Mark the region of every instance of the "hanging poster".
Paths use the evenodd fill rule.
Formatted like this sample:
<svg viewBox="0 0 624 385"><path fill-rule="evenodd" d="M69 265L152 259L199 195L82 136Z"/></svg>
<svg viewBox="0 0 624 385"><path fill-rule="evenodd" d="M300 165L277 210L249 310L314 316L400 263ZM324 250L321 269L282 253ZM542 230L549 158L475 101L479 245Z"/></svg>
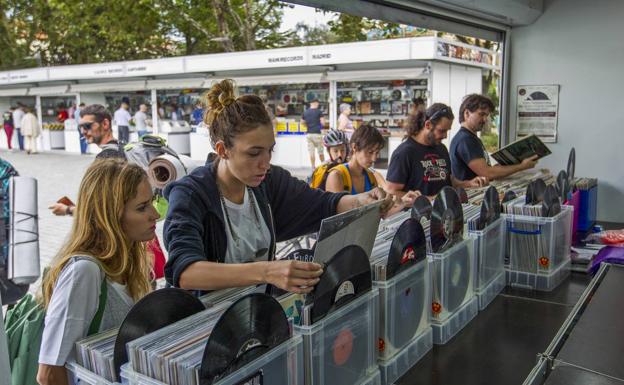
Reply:
<svg viewBox="0 0 624 385"><path fill-rule="evenodd" d="M549 142L553 143L557 141L558 107L559 85L527 85L527 86L517 86L517 105L516 136L519 138L529 135L534 134L540 137L543 142Z"/></svg>

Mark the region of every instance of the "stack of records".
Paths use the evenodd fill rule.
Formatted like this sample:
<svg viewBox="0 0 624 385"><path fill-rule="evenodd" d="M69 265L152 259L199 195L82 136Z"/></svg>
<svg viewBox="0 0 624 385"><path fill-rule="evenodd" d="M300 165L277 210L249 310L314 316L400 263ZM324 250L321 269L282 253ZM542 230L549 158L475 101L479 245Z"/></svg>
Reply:
<svg viewBox="0 0 624 385"><path fill-rule="evenodd" d="M464 216L468 231L482 231L490 224L496 221L500 216L501 208L498 191L494 186L490 186L486 191L480 206L465 204L462 205Z"/></svg>
<svg viewBox="0 0 624 385"><path fill-rule="evenodd" d="M116 379L116 374L114 362L114 353L115 341L119 330L115 328L88 337L82 340L76 342L76 359L79 365L113 383Z"/></svg>
<svg viewBox="0 0 624 385"><path fill-rule="evenodd" d="M244 296L258 291L258 288L255 286L249 286L251 287L233 288L218 290L213 291L199 298L199 299L203 304L207 308L223 302L227 302L232 303L238 299Z"/></svg>

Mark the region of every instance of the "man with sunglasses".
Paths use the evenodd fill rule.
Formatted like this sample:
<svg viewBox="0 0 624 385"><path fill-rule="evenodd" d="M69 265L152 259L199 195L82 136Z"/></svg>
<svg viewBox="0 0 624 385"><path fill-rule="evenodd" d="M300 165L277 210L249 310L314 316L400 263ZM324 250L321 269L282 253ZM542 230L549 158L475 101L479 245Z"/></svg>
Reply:
<svg viewBox="0 0 624 385"><path fill-rule="evenodd" d="M488 122L490 114L494 111L494 104L488 97L477 94L470 94L464 98L459 111L459 121L462 126L451 142L450 151L453 175L460 180L469 180L479 176L495 179L506 177L517 172L535 167L537 163L537 156L525 159L520 164L504 166L500 165L491 165L489 155L477 133L482 130Z"/></svg>
<svg viewBox="0 0 624 385"><path fill-rule="evenodd" d="M392 154L386 179L388 192L400 197L408 191L418 190L422 194L433 198L443 187L448 186L468 188L473 187L480 187L488 183L486 178L477 177L468 181L459 181L451 174L451 160L446 146L442 143L451 127L454 116L451 108L441 103L436 103L423 112L409 116L406 128L407 137Z"/></svg>
<svg viewBox="0 0 624 385"><path fill-rule="evenodd" d="M122 145L114 138L111 125L112 116L104 106L97 104L93 104L85 107L80 110L79 130L90 145L92 143L101 148L101 152L96 155L96 159L113 158L125 158L125 154ZM66 215L72 215L76 206L58 202L49 207L53 214L61 216Z"/></svg>

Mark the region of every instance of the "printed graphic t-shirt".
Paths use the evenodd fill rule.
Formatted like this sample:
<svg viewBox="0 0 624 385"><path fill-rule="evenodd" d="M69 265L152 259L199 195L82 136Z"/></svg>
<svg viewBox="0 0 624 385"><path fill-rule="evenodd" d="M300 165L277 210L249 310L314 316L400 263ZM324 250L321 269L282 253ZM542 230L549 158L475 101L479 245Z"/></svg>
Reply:
<svg viewBox="0 0 624 385"><path fill-rule="evenodd" d="M413 138L409 138L397 147L391 158L386 179L390 182L404 184L404 191L418 190L423 194L429 196L435 196L445 186L451 186L451 164L448 151L443 144L432 146L423 145L417 142Z"/></svg>

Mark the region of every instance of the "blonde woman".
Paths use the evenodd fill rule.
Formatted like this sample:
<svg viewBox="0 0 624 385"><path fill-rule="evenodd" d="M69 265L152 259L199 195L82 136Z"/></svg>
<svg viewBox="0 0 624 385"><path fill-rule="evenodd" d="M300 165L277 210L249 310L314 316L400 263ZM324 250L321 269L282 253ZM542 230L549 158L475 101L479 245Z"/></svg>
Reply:
<svg viewBox="0 0 624 385"><path fill-rule="evenodd" d="M91 333L119 326L132 305L150 291L150 272L152 264L146 255L144 242L151 240L155 236L156 220L160 217L152 205L152 191L146 175L142 168L117 159L105 159L94 162L87 171L81 183L73 226L68 240L57 256L43 280L41 302L46 311L45 323L40 350L37 380L41 385L59 384L68 385L68 378L64 365L75 358L74 343ZM93 330L93 321L100 306L101 300L104 304L97 330Z"/></svg>

